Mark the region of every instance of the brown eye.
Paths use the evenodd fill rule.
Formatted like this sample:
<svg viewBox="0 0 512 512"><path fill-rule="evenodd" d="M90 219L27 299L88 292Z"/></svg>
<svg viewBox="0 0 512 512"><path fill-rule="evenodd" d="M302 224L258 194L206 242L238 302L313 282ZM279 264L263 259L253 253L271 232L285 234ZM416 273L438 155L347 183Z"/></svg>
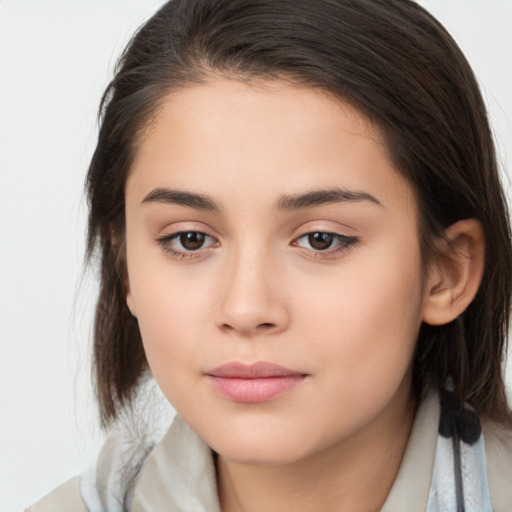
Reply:
<svg viewBox="0 0 512 512"><path fill-rule="evenodd" d="M311 247L316 250L325 250L331 247L333 243L334 239L334 235L330 233L318 232L308 234L308 242Z"/></svg>
<svg viewBox="0 0 512 512"><path fill-rule="evenodd" d="M197 231L183 231L163 236L157 239L157 241L164 250L167 253L179 259L197 257L204 253L204 251L212 247L216 246L216 240L211 236L205 233Z"/></svg>
<svg viewBox="0 0 512 512"><path fill-rule="evenodd" d="M179 241L181 245L184 249L192 251L200 249L204 244L207 236L203 233L199 232L184 232L179 235Z"/></svg>
<svg viewBox="0 0 512 512"><path fill-rule="evenodd" d="M311 232L303 235L294 241L293 245L301 247L317 254L324 252L326 255L330 255L347 250L351 247L358 244L360 238L335 233L325 232Z"/></svg>

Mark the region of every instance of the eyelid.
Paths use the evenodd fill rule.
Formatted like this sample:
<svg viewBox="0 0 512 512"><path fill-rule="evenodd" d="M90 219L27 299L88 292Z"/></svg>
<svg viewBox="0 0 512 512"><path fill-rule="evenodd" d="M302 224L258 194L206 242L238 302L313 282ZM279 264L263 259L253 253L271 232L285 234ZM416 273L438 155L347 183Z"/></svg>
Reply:
<svg viewBox="0 0 512 512"><path fill-rule="evenodd" d="M344 234L337 223L337 228L327 227L325 223L312 222L302 226L295 235L290 245L297 247L311 254L312 256L322 258L328 258L349 250L358 244L360 240L359 236ZM183 259L199 258L204 256L214 248L220 245L218 238L209 233L210 229L204 225L199 227L188 223L178 224L174 229L165 229L162 234L156 237L156 241L162 248L167 253L176 258ZM304 247L298 243L299 240L315 233L321 233L330 235L334 238L336 243L331 246L324 249L316 249L313 247ZM177 248L173 245L174 241L182 235L188 233L199 233L204 235L206 241L210 239L210 242L196 249Z"/></svg>
<svg viewBox="0 0 512 512"><path fill-rule="evenodd" d="M211 231L203 227L193 226L187 223L180 224L173 229L169 228L162 230L162 234L158 235L155 240L161 246L164 251L173 257L180 259L191 259L203 256L219 243L217 238L207 231ZM204 235L206 239L210 239L213 243L201 247L196 250L188 250L185 248L181 249L173 247L173 242L182 235L188 233L198 233Z"/></svg>
<svg viewBox="0 0 512 512"><path fill-rule="evenodd" d="M297 246L312 252L313 253L323 254L327 254L336 252L346 250L355 245L359 242L359 237L352 236L348 236L343 234L326 231L315 230L303 234L299 236L294 239L293 244ZM329 247L325 249L317 249L304 247L298 244L298 240L309 236L317 233L328 234L338 241L338 244L332 247Z"/></svg>
<svg viewBox="0 0 512 512"><path fill-rule="evenodd" d="M316 258L329 259L338 257L356 247L360 242L360 236L347 233L358 231L351 227L337 223L321 221L315 221L309 222L301 226L294 235L291 245L297 248L312 257ZM334 245L324 249L316 249L312 247L305 247L299 243L300 240L315 233L319 233L328 234L334 237Z"/></svg>
<svg viewBox="0 0 512 512"><path fill-rule="evenodd" d="M294 238L297 238L306 234L314 233L318 232L336 234L346 236L358 236L359 230L353 227L348 225L330 221L311 221L313 222L308 222L301 226L295 233Z"/></svg>

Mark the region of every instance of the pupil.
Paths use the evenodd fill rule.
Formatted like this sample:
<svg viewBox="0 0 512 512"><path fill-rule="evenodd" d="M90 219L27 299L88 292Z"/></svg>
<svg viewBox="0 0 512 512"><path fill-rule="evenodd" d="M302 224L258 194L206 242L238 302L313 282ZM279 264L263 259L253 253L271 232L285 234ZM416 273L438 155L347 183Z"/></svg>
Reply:
<svg viewBox="0 0 512 512"><path fill-rule="evenodd" d="M183 247L188 250L196 250L201 248L204 243L205 239L205 234L198 232L190 232L186 233L182 233L180 236L180 242Z"/></svg>
<svg viewBox="0 0 512 512"><path fill-rule="evenodd" d="M315 249L320 250L324 250L329 248L333 244L334 235L327 233L322 233L316 232L318 233L312 233L308 235L308 240L310 245Z"/></svg>

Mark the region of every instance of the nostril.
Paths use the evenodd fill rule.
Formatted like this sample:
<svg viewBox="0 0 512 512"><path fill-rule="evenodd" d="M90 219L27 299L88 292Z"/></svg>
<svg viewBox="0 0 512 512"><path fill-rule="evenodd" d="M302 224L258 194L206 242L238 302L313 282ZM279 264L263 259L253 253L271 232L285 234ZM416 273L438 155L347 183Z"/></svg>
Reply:
<svg viewBox="0 0 512 512"><path fill-rule="evenodd" d="M236 327L225 322L222 326L222 329L226 331L233 331L244 332L248 334L252 331L269 331L276 328L276 324L268 322L262 323L256 325L255 329L251 328L245 328L241 326Z"/></svg>
<svg viewBox="0 0 512 512"><path fill-rule="evenodd" d="M274 332L275 329L276 331L277 326L275 323L268 322L257 324L256 331L268 333Z"/></svg>

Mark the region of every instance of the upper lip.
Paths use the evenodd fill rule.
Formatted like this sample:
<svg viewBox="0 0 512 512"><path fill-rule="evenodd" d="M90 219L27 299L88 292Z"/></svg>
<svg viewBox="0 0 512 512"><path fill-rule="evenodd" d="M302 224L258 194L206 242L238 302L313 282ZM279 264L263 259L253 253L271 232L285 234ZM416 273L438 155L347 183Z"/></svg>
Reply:
<svg viewBox="0 0 512 512"><path fill-rule="evenodd" d="M251 379L305 375L301 372L295 371L273 363L267 362L258 362L251 364L247 364L240 362L233 362L221 365L207 372L206 375L225 378L240 378Z"/></svg>

